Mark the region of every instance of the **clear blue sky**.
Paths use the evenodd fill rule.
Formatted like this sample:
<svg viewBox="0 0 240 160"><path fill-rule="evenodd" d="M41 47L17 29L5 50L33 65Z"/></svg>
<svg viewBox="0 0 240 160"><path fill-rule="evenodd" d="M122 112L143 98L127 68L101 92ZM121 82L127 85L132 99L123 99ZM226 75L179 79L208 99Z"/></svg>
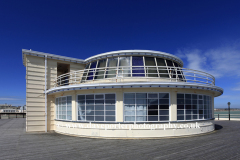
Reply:
<svg viewBox="0 0 240 160"><path fill-rule="evenodd" d="M24 105L26 93L25 68L22 63L22 56L21 49L28 49L83 59L101 53L111 51L129 49L142 49L162 51L179 56L185 63L184 67L194 69L203 70L216 76L216 85L221 87L225 90L223 95L215 99L215 107L227 107L226 103L229 101L232 103L231 107L240 107L240 8L240 1L228 0L187 0L95 0L73 0L69 1L57 0L0 0L0 54L1 75L0 104L6 103L16 105Z"/></svg>

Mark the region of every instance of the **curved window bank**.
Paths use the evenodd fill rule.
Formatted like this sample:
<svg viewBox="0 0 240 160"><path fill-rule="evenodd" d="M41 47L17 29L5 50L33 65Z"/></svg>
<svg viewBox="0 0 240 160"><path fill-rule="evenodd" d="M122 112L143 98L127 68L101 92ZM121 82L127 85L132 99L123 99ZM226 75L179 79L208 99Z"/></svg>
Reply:
<svg viewBox="0 0 240 160"><path fill-rule="evenodd" d="M22 49L23 63L26 68L26 97L27 107L26 132L49 132L53 131L64 134L91 137L132 138L146 138L180 136L198 134L210 132L214 130L214 119L213 115L214 103L214 97L220 96L223 92L222 88L215 86L215 78L211 75L207 73L195 70L184 68L182 60L175 56L167 53L155 51L143 50L128 50L109 52L96 55L85 60L67 57L46 53Z"/></svg>

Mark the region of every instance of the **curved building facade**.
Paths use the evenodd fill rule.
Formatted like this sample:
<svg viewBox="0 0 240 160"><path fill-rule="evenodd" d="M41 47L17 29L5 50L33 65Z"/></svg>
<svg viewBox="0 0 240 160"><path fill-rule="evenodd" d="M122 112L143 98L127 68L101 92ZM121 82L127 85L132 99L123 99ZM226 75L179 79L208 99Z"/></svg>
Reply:
<svg viewBox="0 0 240 160"><path fill-rule="evenodd" d="M220 96L223 92L222 88L215 86L215 78L211 75L207 73L190 69L183 68L183 61L179 58L173 55L163 52L144 50L126 50L110 52L96 55L84 60L66 57L45 53L28 50L22 50L23 56L23 62L27 69L27 131L54 131L59 133L82 136L93 137L128 138L146 138L190 135L209 132L214 130L213 115L214 101L214 97Z"/></svg>

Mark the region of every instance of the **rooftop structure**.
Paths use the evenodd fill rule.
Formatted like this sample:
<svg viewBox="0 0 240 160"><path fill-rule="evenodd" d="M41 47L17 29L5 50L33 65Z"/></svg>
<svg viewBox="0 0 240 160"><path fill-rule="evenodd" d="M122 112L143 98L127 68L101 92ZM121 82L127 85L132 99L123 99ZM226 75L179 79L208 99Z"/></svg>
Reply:
<svg viewBox="0 0 240 160"><path fill-rule="evenodd" d="M26 131L56 131L56 132L82 136L103 137L153 137L176 136L206 133L214 130L213 115L214 97L219 96L223 93L223 89L219 87L215 86L215 78L210 74L200 71L183 68L183 61L179 58L173 55L162 52L147 50L125 50L109 52L100 54L90 57L85 60L55 55L46 53L22 49L23 62L26 67L27 97L27 116ZM186 127L197 123L201 126L190 129ZM146 128L145 124L154 125L154 129ZM161 129L161 125L166 127Z"/></svg>

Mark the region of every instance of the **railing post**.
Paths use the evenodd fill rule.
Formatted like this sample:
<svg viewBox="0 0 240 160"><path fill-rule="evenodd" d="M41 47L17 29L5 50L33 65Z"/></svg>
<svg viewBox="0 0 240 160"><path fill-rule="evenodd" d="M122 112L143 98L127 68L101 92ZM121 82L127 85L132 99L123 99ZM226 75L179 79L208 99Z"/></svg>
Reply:
<svg viewBox="0 0 240 160"><path fill-rule="evenodd" d="M75 85L76 83L76 72L74 72L75 76Z"/></svg>
<svg viewBox="0 0 240 160"><path fill-rule="evenodd" d="M218 121L219 119L219 113L218 115Z"/></svg>

